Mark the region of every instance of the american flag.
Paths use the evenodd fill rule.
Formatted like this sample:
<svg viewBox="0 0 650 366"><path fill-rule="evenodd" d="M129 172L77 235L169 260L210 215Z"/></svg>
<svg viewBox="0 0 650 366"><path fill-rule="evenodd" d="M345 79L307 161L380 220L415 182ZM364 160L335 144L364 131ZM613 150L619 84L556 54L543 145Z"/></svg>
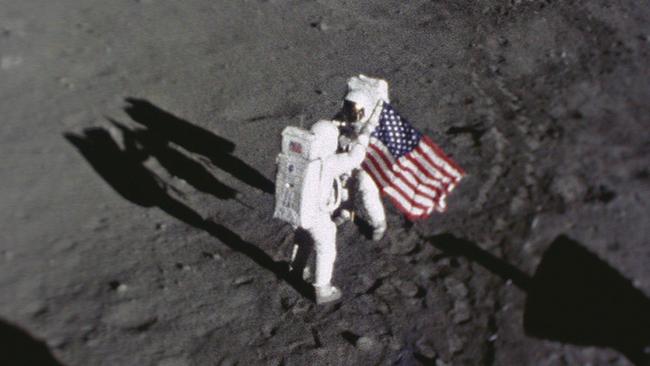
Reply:
<svg viewBox="0 0 650 366"><path fill-rule="evenodd" d="M427 217L434 211L442 212L446 210L446 198L459 182L465 173L457 164L444 154L442 150L428 138L413 128L409 122L398 114L389 103L384 103L379 120L379 124L371 136L368 152L362 166L370 175L383 193L391 198L392 202L411 220Z"/></svg>

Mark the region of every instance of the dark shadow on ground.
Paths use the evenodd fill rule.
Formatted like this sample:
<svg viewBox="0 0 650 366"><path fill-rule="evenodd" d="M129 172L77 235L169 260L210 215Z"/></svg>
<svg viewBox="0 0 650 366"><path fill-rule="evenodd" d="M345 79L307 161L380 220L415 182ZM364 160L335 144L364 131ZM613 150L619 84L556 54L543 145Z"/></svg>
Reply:
<svg viewBox="0 0 650 366"><path fill-rule="evenodd" d="M258 247L242 239L239 235L222 225L205 219L189 207L170 194L171 187L153 172L143 165L143 151L139 149L130 149L122 150L112 138L107 130L100 128L88 128L81 134L74 134L68 133L64 135L67 140L74 145L99 175L124 198L138 205L145 207L158 207L170 215L183 222L196 228L204 230L233 250L247 256L257 264L273 273L280 279L285 281L303 296L310 299L314 297L312 287L301 279L290 273L286 263L274 261L271 257Z"/></svg>
<svg viewBox="0 0 650 366"><path fill-rule="evenodd" d="M191 152L204 156L214 165L220 168L241 181L264 192L272 194L274 190L274 183L259 172L240 159L232 155L235 148L235 144L187 121L177 117L159 108L146 100L134 98L127 98L128 105L124 111L136 122L148 128L151 134L156 136L158 140L172 142Z"/></svg>
<svg viewBox="0 0 650 366"><path fill-rule="evenodd" d="M173 148L168 141L160 140L157 135L145 129L131 129L120 123L113 120L109 121L120 130L124 138L126 150L136 152L144 158L151 156L155 158L170 174L184 180L198 190L205 193L211 194L220 199L234 199L237 194L236 190L222 183L213 176L203 165L177 149Z"/></svg>
<svg viewBox="0 0 650 366"><path fill-rule="evenodd" d="M45 343L36 339L26 331L18 327L3 320L0 320L0 362L2 365L15 366L31 366L35 365L44 366L60 366L62 365L52 354Z"/></svg>
<svg viewBox="0 0 650 366"><path fill-rule="evenodd" d="M478 263L504 279L509 279L527 293L523 324L526 334L539 338L585 346L610 347L619 351L636 365L650 365L650 299L615 269L590 252L577 242L563 235L557 237L544 254L535 274L532 278L508 263L492 255L474 243L447 233L429 238L429 242L446 253L455 256L462 256Z"/></svg>

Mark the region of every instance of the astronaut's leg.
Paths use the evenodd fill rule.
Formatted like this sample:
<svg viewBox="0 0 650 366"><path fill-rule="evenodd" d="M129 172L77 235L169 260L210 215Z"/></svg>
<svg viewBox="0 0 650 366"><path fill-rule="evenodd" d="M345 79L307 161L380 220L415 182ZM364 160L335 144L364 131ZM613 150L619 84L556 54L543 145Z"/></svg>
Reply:
<svg viewBox="0 0 650 366"><path fill-rule="evenodd" d="M311 271L308 263L314 246L313 243L313 239L311 234L302 228L298 228L294 234L294 245L289 268L291 272L306 281L311 277Z"/></svg>
<svg viewBox="0 0 650 366"><path fill-rule="evenodd" d="M316 258L315 279L314 286L316 294L316 300L318 304L337 300L341 297L341 293L339 289L333 286L331 282L334 264L336 257L336 226L328 215L319 220L319 224L307 230L311 233L313 238L316 252Z"/></svg>
<svg viewBox="0 0 650 366"><path fill-rule="evenodd" d="M373 229L373 240L378 241L383 237L387 227L385 213L379 190L375 183L372 179L369 174L362 170L359 170L357 174L358 186L358 190L360 197L361 203L366 214L368 220Z"/></svg>

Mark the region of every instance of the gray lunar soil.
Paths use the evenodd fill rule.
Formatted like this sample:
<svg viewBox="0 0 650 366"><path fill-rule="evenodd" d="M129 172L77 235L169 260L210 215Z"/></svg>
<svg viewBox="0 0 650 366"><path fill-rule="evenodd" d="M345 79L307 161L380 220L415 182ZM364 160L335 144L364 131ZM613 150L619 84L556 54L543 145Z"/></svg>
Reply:
<svg viewBox="0 0 650 366"><path fill-rule="evenodd" d="M650 358L650 119L650 7L646 1L467 0L451 1L244 0L240 1L98 0L0 0L0 365L645 365ZM342 302L316 307L307 283L288 273L287 264L296 235L289 226L272 218L275 158L280 148L280 132L287 125L305 126L338 112L348 77L361 73L387 79L394 107L442 148L469 173L448 201L449 211L410 224L387 202L389 232L379 243L368 239L363 222L340 225L334 282L343 290Z"/></svg>

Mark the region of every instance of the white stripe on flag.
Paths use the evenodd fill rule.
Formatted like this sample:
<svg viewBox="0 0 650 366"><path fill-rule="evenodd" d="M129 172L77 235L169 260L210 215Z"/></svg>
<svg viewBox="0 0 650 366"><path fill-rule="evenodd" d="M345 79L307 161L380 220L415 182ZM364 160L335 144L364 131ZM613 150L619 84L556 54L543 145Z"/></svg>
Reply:
<svg viewBox="0 0 650 366"><path fill-rule="evenodd" d="M418 191L413 189L402 180L402 178L394 174L381 158L377 157L373 152L369 161L381 176L382 180L389 179L388 185L397 189L412 204L426 208L434 206L435 202L433 200L418 193Z"/></svg>
<svg viewBox="0 0 650 366"><path fill-rule="evenodd" d="M383 192L393 199L400 209L405 212L411 215L416 216L422 215L426 211L420 208L413 206L409 200L402 195L402 194L392 187L384 179L377 171L375 166L370 161L366 161L364 165L368 168L369 172L381 188Z"/></svg>
<svg viewBox="0 0 650 366"><path fill-rule="evenodd" d="M444 174L440 169L430 164L430 162L415 148L410 154L414 162L418 163L424 167L426 171L432 174L436 178L442 181L443 183L448 184L452 182L452 179Z"/></svg>
<svg viewBox="0 0 650 366"><path fill-rule="evenodd" d="M425 153L432 159L434 163L442 167L448 174L453 176L456 179L453 179L457 181L461 179L463 175L456 168L449 164L446 156L441 156L429 146L428 141L425 140L420 142L419 146L423 151Z"/></svg>
<svg viewBox="0 0 650 366"><path fill-rule="evenodd" d="M408 157L404 156L398 159L398 165L402 168L409 171L409 172L417 177L423 183L434 187L440 191L445 190L447 185L442 183L438 180L429 175L424 171L416 166Z"/></svg>
<svg viewBox="0 0 650 366"><path fill-rule="evenodd" d="M410 171L403 169L397 164L396 165L392 156L388 156L384 153L377 146L371 145L368 154L370 154L383 162L382 167L388 168L388 163L392 168L390 171L391 174L404 180L411 188L416 190L425 197L434 199L440 194L435 190L426 186L425 183L415 177Z"/></svg>

